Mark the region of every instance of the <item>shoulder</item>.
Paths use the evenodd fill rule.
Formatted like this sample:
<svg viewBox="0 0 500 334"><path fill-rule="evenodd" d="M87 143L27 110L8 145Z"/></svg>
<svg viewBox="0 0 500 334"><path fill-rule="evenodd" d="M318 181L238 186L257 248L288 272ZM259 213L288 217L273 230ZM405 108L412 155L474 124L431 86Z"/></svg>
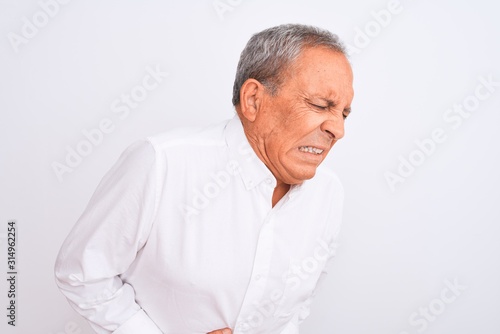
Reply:
<svg viewBox="0 0 500 334"><path fill-rule="evenodd" d="M224 146L225 144L223 133L225 127L228 121L228 120L204 127L186 127L173 129L152 135L145 138L157 151L175 150L177 148L184 148L188 147L192 149L214 146Z"/></svg>
<svg viewBox="0 0 500 334"><path fill-rule="evenodd" d="M205 127L188 127L178 128L154 134L137 140L128 145L119 157L117 165L126 165L132 169L145 168L151 168L152 166L161 162L165 162L167 157L183 160L188 157L195 158L204 152L208 154L210 151L210 147L219 148L225 145L223 133L225 126L228 121L225 121Z"/></svg>

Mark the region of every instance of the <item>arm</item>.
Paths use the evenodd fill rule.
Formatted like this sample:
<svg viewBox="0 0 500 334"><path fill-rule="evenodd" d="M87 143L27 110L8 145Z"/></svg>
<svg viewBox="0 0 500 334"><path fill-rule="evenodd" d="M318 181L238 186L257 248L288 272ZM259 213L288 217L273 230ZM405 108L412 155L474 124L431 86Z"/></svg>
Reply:
<svg viewBox="0 0 500 334"><path fill-rule="evenodd" d="M135 301L134 288L121 280L120 275L126 271L134 260L138 251L143 247L148 237L157 207L156 180L158 175L156 154L152 145L146 141L139 141L128 147L108 173L104 176L93 195L87 207L63 244L56 261L55 267L56 283L73 308L90 322L91 327L98 333L130 334L134 333L153 334L161 334L160 330Z"/></svg>

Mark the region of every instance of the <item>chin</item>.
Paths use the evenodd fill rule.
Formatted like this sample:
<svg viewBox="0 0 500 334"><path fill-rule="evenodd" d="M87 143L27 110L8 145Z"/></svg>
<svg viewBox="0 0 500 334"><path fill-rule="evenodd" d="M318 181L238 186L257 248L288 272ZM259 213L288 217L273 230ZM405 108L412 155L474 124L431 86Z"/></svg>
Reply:
<svg viewBox="0 0 500 334"><path fill-rule="evenodd" d="M281 174L284 176L288 176L284 180L285 183L290 184L299 184L314 177L319 165L316 161L315 163L307 162L306 163L302 160L295 160L293 161L287 161L288 163L282 165L284 173Z"/></svg>
<svg viewBox="0 0 500 334"><path fill-rule="evenodd" d="M298 180L298 182L294 182L299 184L302 183L304 181L311 179L315 176L316 172L316 168L313 169L305 171L301 171L301 172L294 175L293 176L295 180Z"/></svg>

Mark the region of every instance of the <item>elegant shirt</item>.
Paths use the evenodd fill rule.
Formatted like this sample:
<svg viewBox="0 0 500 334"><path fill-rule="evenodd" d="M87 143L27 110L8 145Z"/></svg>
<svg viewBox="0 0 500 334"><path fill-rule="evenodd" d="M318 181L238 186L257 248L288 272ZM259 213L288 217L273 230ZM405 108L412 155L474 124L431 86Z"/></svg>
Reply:
<svg viewBox="0 0 500 334"><path fill-rule="evenodd" d="M277 181L248 143L240 119L236 116L231 120L203 129L169 131L148 137L129 146L100 182L89 203L60 250L55 266L56 282L74 309L87 319L96 333L141 334L173 333L180 334L205 333L228 326L236 333L298 333L298 325L309 314L309 306L319 279L325 272L325 266L335 253L335 239L340 227L343 192L340 182L334 174L323 165L318 168L315 177L298 185L292 185L287 194L272 208L272 196Z"/></svg>

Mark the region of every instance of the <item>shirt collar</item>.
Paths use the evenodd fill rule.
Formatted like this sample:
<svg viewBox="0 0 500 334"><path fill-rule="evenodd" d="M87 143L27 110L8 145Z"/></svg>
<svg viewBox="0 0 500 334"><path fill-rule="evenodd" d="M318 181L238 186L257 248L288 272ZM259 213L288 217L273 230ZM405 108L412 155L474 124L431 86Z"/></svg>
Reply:
<svg viewBox="0 0 500 334"><path fill-rule="evenodd" d="M239 118L236 114L226 125L224 132L226 143L229 149L230 159L236 161L238 165L240 174L247 190L249 190L259 185L260 183L265 182L274 189L277 183L274 176L267 167L256 154L250 145L244 132L243 126Z"/></svg>

